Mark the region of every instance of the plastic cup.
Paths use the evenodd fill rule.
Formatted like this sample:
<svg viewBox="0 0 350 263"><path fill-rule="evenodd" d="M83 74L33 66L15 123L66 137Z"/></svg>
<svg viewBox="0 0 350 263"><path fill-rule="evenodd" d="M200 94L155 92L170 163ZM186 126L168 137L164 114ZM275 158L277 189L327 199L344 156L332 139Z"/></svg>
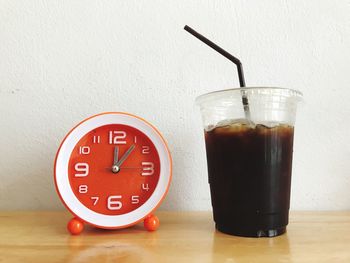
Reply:
<svg viewBox="0 0 350 263"><path fill-rule="evenodd" d="M195 101L200 108L204 128L209 180L214 221L218 230L225 233L241 236L256 237L272 237L285 233L289 214L293 148L294 127L297 105L303 96L299 91L281 88L259 87L253 87L218 91L199 96ZM246 96L249 102L250 120L245 119L245 115L242 103L242 95Z"/></svg>

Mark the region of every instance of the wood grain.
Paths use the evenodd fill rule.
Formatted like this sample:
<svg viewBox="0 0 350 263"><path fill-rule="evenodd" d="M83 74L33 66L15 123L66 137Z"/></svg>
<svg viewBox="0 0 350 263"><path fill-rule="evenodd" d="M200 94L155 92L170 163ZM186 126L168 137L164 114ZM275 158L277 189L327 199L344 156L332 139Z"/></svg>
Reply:
<svg viewBox="0 0 350 263"><path fill-rule="evenodd" d="M157 212L162 224L157 232L146 232L141 224L128 229L112 231L87 227L80 236L70 236L66 230L66 224L71 216L66 212L0 212L0 262L149 262L283 262L350 262L350 212L292 212L287 234L273 238L245 238L226 235L215 230L210 212Z"/></svg>

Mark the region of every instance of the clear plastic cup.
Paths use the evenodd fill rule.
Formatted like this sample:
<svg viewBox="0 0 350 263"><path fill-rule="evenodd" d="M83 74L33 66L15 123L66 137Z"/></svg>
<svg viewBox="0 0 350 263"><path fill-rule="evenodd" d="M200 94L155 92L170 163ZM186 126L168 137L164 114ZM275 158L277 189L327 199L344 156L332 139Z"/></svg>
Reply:
<svg viewBox="0 0 350 263"><path fill-rule="evenodd" d="M287 229L290 201L290 192L292 167L294 127L297 105L303 96L299 91L281 88L259 87L251 87L218 91L199 96L195 101L200 108L204 128L208 170L214 221L218 230L225 233L242 236L257 237L265 236L270 237L283 234ZM242 102L242 96L248 98L250 119L246 118L247 114L244 110Z"/></svg>

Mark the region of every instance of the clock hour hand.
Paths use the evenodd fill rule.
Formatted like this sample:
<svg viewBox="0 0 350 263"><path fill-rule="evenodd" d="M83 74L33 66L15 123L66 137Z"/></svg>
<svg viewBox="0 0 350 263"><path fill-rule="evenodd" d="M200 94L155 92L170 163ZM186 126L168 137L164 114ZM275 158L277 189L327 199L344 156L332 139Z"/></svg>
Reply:
<svg viewBox="0 0 350 263"><path fill-rule="evenodd" d="M116 164L117 167L120 167L121 165L128 157L134 149L135 147L134 143L125 153L121 158Z"/></svg>
<svg viewBox="0 0 350 263"><path fill-rule="evenodd" d="M118 173L120 169L118 165L117 166L118 160L118 156L119 150L118 146L115 146L114 151L113 163L112 170L113 173Z"/></svg>
<svg viewBox="0 0 350 263"><path fill-rule="evenodd" d="M114 158L113 165L116 165L118 162L118 155L119 149L117 145L114 149Z"/></svg>

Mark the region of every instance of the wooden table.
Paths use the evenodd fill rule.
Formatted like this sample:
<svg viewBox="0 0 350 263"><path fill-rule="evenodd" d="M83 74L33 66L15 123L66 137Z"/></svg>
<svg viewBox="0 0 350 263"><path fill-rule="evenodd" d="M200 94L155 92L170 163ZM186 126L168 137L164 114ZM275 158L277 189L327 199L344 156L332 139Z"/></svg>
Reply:
<svg viewBox="0 0 350 263"><path fill-rule="evenodd" d="M149 262L262 262L350 262L350 212L292 212L287 234L273 238L246 238L231 236L215 231L210 212L157 212L162 224L157 232L146 232L141 224L128 229L115 231L94 229L88 226L80 236L71 236L66 231L66 224L70 216L67 212L0 212L0 262Z"/></svg>

